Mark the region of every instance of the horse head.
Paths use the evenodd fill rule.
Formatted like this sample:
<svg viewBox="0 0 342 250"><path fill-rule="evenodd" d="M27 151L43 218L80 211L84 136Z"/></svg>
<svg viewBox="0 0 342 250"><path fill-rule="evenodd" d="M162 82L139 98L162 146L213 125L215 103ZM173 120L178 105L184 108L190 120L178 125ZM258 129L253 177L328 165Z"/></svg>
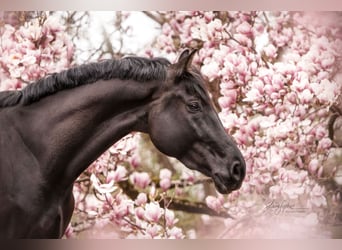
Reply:
<svg viewBox="0 0 342 250"><path fill-rule="evenodd" d="M241 187L246 171L245 163L241 153L232 137L227 134L212 104L209 96L204 87L204 80L199 71L192 67L192 60L196 51L185 50L180 55L177 62L168 67L166 80L162 84L159 90L154 95L154 100L151 104L148 120L149 126L149 133L152 141L159 150L165 154L178 159L188 168L196 170L213 179L218 192L226 194Z"/></svg>

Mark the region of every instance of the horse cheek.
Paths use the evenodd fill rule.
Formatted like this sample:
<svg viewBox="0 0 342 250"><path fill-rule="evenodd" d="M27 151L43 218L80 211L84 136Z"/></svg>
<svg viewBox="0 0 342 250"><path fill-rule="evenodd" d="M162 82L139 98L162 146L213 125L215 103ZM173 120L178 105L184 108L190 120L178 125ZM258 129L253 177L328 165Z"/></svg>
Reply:
<svg viewBox="0 0 342 250"><path fill-rule="evenodd" d="M179 124L175 123L174 119L166 115L159 115L153 119L153 123L150 123L150 136L151 140L158 150L165 154L169 156L176 157L180 156L184 150L185 144L184 146L185 139L181 133L182 129L179 128Z"/></svg>

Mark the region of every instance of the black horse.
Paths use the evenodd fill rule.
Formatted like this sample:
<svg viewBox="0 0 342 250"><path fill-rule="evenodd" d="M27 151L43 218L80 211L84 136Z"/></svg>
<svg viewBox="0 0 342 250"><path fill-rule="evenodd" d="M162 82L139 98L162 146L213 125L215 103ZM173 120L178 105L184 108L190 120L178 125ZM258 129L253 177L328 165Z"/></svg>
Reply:
<svg viewBox="0 0 342 250"><path fill-rule="evenodd" d="M53 238L62 237L73 213L74 205L72 190L74 181L87 167L115 142L132 131L148 133L156 147L162 152L183 162L188 168L197 170L212 178L218 191L225 194L240 187L245 175L245 162L233 139L227 135L212 105L204 86L204 80L198 71L190 65L195 51L184 50L175 65L163 58L150 59L137 57L131 57L88 64L50 75L31 84L19 91L8 91L0 92L0 238Z"/></svg>

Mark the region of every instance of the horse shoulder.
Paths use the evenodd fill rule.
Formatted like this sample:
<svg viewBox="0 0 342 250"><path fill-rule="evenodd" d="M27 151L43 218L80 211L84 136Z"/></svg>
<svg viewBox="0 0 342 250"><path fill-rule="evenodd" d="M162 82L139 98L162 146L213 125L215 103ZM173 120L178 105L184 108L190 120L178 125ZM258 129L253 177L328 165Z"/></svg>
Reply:
<svg viewBox="0 0 342 250"><path fill-rule="evenodd" d="M34 218L36 217L37 209L40 205L40 196L41 192L40 187L43 183L43 178L41 177L40 166L28 148L22 140L20 135L2 110L0 113L0 197L0 236L7 237L25 237L26 231L31 225L30 224L35 223Z"/></svg>

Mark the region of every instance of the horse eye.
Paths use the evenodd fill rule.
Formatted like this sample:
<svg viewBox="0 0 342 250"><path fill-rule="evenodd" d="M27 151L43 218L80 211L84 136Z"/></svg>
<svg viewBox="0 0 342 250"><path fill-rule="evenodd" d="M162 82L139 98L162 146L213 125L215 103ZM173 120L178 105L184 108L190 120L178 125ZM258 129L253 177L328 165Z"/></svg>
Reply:
<svg viewBox="0 0 342 250"><path fill-rule="evenodd" d="M193 112L197 112L201 110L201 107L199 103L197 102L192 102L188 104L187 105L187 106L189 110L189 111Z"/></svg>

